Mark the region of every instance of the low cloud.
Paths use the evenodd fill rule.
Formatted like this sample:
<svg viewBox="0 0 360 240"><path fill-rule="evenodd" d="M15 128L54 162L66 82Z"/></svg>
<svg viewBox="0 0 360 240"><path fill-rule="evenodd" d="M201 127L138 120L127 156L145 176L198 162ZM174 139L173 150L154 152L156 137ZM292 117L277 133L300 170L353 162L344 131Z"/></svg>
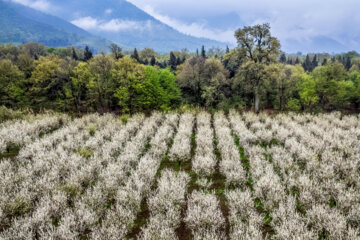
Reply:
<svg viewBox="0 0 360 240"><path fill-rule="evenodd" d="M151 22L149 21L142 22L125 20L117 19L113 19L109 21L100 20L95 18L89 17L85 17L83 18L76 19L72 21L71 22L71 23L77 26L86 30L92 30L110 32L118 32L128 30L143 30L151 28Z"/></svg>
<svg viewBox="0 0 360 240"><path fill-rule="evenodd" d="M359 39L358 27L360 23L360 17L358 13L360 6L360 1L356 0L346 0L342 1L334 0L325 1L321 0L296 0L292 1L278 0L269 1L267 0L228 0L216 1L200 0L196 1L190 0L184 0L180 1L172 0L128 0L145 11L168 24L178 30L196 36L201 36L219 40L225 40L230 41L234 40L233 34L230 34L231 31L225 27L221 29L216 29L209 24L205 24L199 23L197 19L216 19L217 16L231 12L236 12L240 19L232 19L238 27L259 23L270 22L273 34L283 41L290 39L294 39L298 41L307 41L315 37L324 36L335 40L346 46L350 45L353 49L360 47L359 41L353 41L353 39ZM195 23L188 24L183 24L190 19ZM161 15L156 13L166 13L166 16Z"/></svg>
<svg viewBox="0 0 360 240"><path fill-rule="evenodd" d="M21 4L37 10L46 12L50 10L51 6L51 5L48 1L44 0L34 0L36 1L28 0L10 0L13 2Z"/></svg>
<svg viewBox="0 0 360 240"><path fill-rule="evenodd" d="M110 14L114 11L111 9L106 9L105 12L106 14Z"/></svg>
<svg viewBox="0 0 360 240"><path fill-rule="evenodd" d="M203 37L220 41L224 42L228 42L235 43L234 37L234 33L235 29L228 29L224 30L216 29L211 29L206 27L206 23L195 22L188 24L178 20L170 17L166 15L163 15L155 11L151 6L148 5L144 7L144 11L160 21L166 24L182 33L197 37Z"/></svg>

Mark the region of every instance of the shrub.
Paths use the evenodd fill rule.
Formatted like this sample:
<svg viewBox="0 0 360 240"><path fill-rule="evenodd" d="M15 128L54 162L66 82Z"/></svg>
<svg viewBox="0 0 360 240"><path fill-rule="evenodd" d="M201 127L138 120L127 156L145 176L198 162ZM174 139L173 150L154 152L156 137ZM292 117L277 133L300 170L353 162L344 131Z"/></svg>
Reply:
<svg viewBox="0 0 360 240"><path fill-rule="evenodd" d="M18 119L23 118L23 113L19 111L15 111L4 106L0 106L0 123L6 121L14 119Z"/></svg>

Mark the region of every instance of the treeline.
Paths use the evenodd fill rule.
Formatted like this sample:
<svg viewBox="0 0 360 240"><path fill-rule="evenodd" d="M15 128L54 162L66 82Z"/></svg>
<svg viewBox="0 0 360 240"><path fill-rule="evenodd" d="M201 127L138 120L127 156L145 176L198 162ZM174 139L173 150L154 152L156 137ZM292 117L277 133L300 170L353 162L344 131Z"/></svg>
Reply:
<svg viewBox="0 0 360 240"><path fill-rule="evenodd" d="M321 111L358 109L360 102L360 56L356 52L334 55L327 54L287 55L281 52L279 41L271 35L269 24L240 28L235 35L239 46L233 50L213 48L206 51L204 47L195 53L190 53L185 50L162 54L157 53L151 49L145 49L141 51L123 52L119 46L112 44L109 48L110 54L101 53L94 56L90 48L78 49L73 47L61 48L47 48L42 44L32 43L17 46L0 44L0 104L14 109L32 108L36 111L43 109L80 113L96 111L100 112L115 111L124 113L155 110L169 110L185 105L225 109L234 108L252 108L256 111L266 108L270 108L283 111Z"/></svg>

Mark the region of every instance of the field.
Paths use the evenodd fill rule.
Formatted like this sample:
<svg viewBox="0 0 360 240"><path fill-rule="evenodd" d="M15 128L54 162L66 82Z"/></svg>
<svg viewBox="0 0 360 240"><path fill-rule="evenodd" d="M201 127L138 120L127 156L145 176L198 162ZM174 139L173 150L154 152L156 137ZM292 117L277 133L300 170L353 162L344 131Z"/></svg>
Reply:
<svg viewBox="0 0 360 240"><path fill-rule="evenodd" d="M312 115L281 114L273 115L232 112L226 114L220 111L212 115L203 111L164 114L154 112L151 116L135 115L130 118L94 114L74 119L64 115L46 114L0 123L0 239L222 239L360 239L360 126L359 115L343 116L339 113Z"/></svg>

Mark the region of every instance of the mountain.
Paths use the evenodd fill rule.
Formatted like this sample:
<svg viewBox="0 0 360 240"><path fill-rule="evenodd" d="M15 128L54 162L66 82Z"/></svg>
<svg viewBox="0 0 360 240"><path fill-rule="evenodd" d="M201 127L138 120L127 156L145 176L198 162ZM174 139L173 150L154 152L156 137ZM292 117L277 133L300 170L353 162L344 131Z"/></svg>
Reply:
<svg viewBox="0 0 360 240"><path fill-rule="evenodd" d="M281 40L282 48L283 50L289 53L301 52L304 53L317 53L321 52L336 53L347 52L353 50L352 46L346 46L338 41L330 37L324 36L316 36L306 39L299 40L295 39L286 39L282 41Z"/></svg>
<svg viewBox="0 0 360 240"><path fill-rule="evenodd" d="M66 20L78 26L95 35L98 35L120 44L140 48L149 47L161 52L176 50L180 50L186 48L189 50L194 51L204 45L207 47L217 46L218 47L226 47L226 43L223 43L203 38L198 38L183 34L156 19L132 4L124 0L104 0L100 1L96 0L64 0L60 1L52 0L48 0L50 7L49 12L54 15Z"/></svg>
<svg viewBox="0 0 360 240"><path fill-rule="evenodd" d="M108 50L108 47L111 42L102 38L96 37L84 30L66 21L59 18L33 9L22 5L3 1L0 0L0 43L11 43L20 44L32 41L42 43L48 46L56 47L63 46L70 46L83 47L88 44L93 50L98 51Z"/></svg>

